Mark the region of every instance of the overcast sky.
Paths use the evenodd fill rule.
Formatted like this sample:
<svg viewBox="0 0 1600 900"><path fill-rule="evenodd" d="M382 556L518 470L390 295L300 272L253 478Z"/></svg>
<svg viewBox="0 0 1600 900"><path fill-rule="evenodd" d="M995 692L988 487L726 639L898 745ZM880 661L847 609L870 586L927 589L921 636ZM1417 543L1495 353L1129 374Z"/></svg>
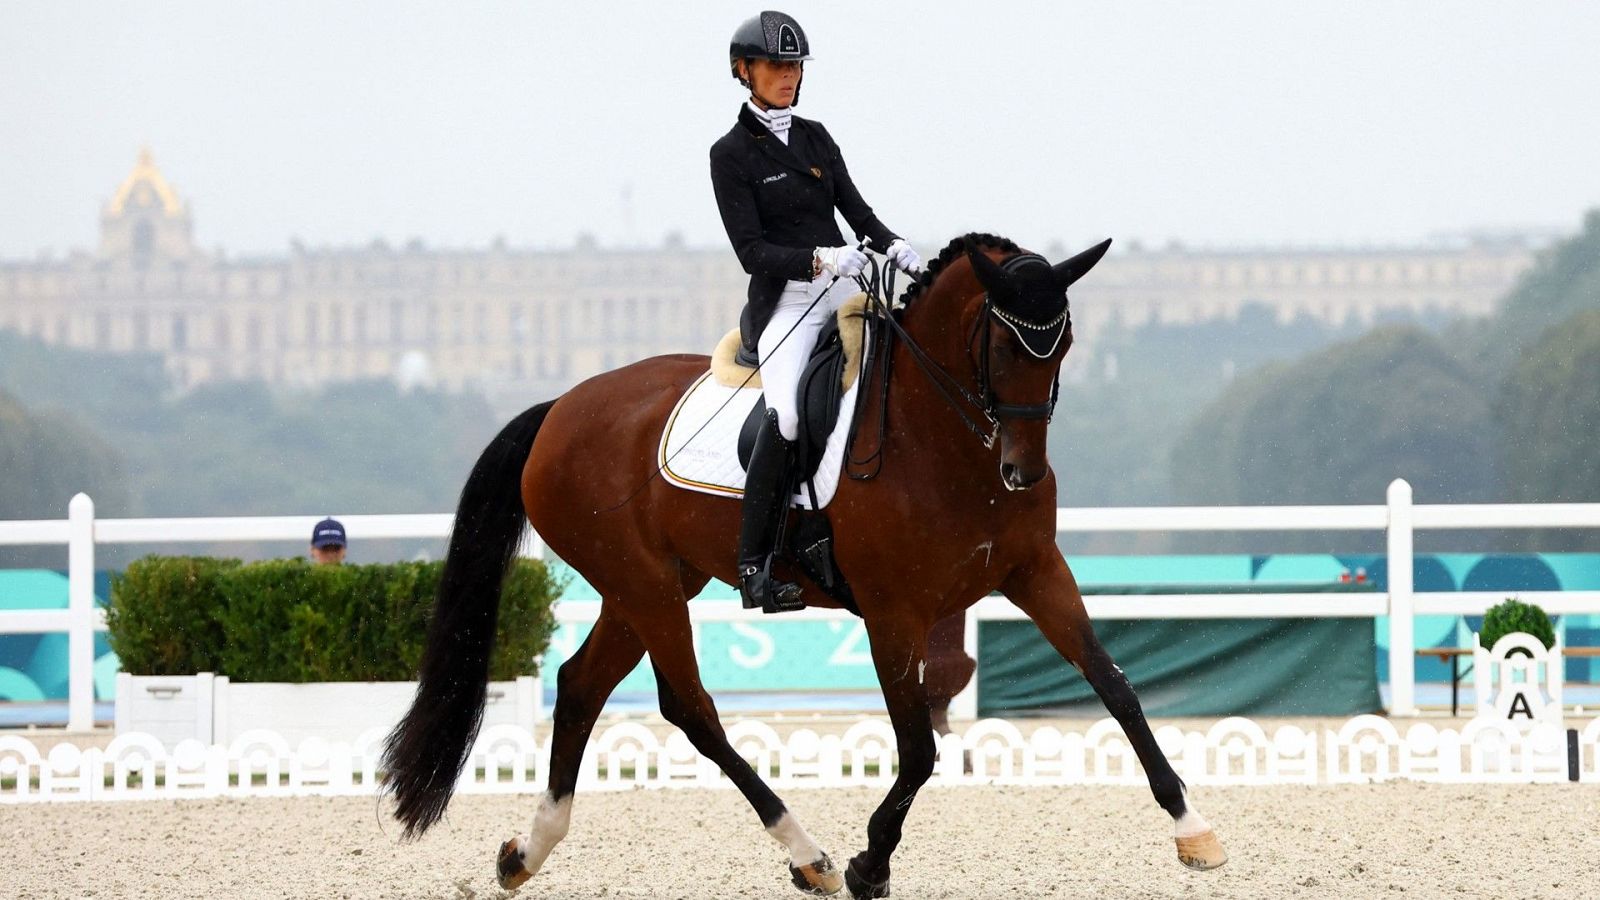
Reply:
<svg viewBox="0 0 1600 900"><path fill-rule="evenodd" d="M928 246L970 229L997 231L1039 248L1058 238L1079 245L1102 236L1217 246L1401 243L1472 229L1574 230L1584 209L1600 205L1600 2L985 3L789 3L814 47L799 112L829 125L867 198L891 227ZM192 209L199 243L237 253L282 253L292 237L317 247L420 237L433 246L482 247L500 235L516 246L559 246L588 231L604 244L653 243L675 231L697 246L726 246L708 180L707 147L730 126L743 93L726 73L726 40L757 6L730 2L396 3L306 2L82 3L0 4L0 258L95 245L98 213L145 144Z"/></svg>

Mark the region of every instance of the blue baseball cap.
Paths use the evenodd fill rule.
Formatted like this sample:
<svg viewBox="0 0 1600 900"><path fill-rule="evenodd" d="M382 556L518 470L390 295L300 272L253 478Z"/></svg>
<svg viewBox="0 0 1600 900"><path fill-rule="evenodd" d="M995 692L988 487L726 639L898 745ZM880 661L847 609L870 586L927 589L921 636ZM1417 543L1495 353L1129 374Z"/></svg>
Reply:
<svg viewBox="0 0 1600 900"><path fill-rule="evenodd" d="M317 548L332 546L346 547L347 541L344 527L338 520L327 518L315 524L311 541L311 546Z"/></svg>

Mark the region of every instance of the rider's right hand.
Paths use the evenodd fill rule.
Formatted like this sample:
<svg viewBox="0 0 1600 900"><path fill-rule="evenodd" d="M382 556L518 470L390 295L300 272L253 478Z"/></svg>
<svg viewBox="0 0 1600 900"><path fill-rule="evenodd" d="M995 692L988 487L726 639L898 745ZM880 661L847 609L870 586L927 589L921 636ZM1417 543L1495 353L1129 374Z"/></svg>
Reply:
<svg viewBox="0 0 1600 900"><path fill-rule="evenodd" d="M840 277L853 277L862 271L867 261L867 255L862 251L851 246L827 248L816 248L815 257L822 272Z"/></svg>

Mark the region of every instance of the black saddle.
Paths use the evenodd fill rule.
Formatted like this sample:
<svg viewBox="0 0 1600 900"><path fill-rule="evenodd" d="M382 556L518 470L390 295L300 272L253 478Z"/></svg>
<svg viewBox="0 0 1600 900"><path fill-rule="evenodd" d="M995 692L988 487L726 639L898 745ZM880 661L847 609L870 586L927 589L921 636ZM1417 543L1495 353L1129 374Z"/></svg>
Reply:
<svg viewBox="0 0 1600 900"><path fill-rule="evenodd" d="M814 477L827 443L838 422L843 394L842 382L846 360L837 317L830 317L818 336L816 344L802 372L799 391L799 432L796 442L795 478L807 483ZM738 458L742 467L747 469L756 434L767 408L764 397L754 407L742 426L737 447ZM741 346L737 359L742 364L754 366L756 362L748 361L749 348Z"/></svg>

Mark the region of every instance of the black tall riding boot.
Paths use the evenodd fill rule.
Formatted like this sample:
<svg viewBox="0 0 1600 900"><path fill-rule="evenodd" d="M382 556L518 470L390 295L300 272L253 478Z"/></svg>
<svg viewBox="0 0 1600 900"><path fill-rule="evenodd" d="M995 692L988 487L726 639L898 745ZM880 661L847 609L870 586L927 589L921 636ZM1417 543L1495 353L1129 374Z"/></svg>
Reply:
<svg viewBox="0 0 1600 900"><path fill-rule="evenodd" d="M781 436L777 412L769 409L765 415L752 449L746 477L739 545L740 592L745 609L761 608L766 614L804 609L798 584L774 580L772 574L778 532L787 515L792 484L789 476L795 445Z"/></svg>

